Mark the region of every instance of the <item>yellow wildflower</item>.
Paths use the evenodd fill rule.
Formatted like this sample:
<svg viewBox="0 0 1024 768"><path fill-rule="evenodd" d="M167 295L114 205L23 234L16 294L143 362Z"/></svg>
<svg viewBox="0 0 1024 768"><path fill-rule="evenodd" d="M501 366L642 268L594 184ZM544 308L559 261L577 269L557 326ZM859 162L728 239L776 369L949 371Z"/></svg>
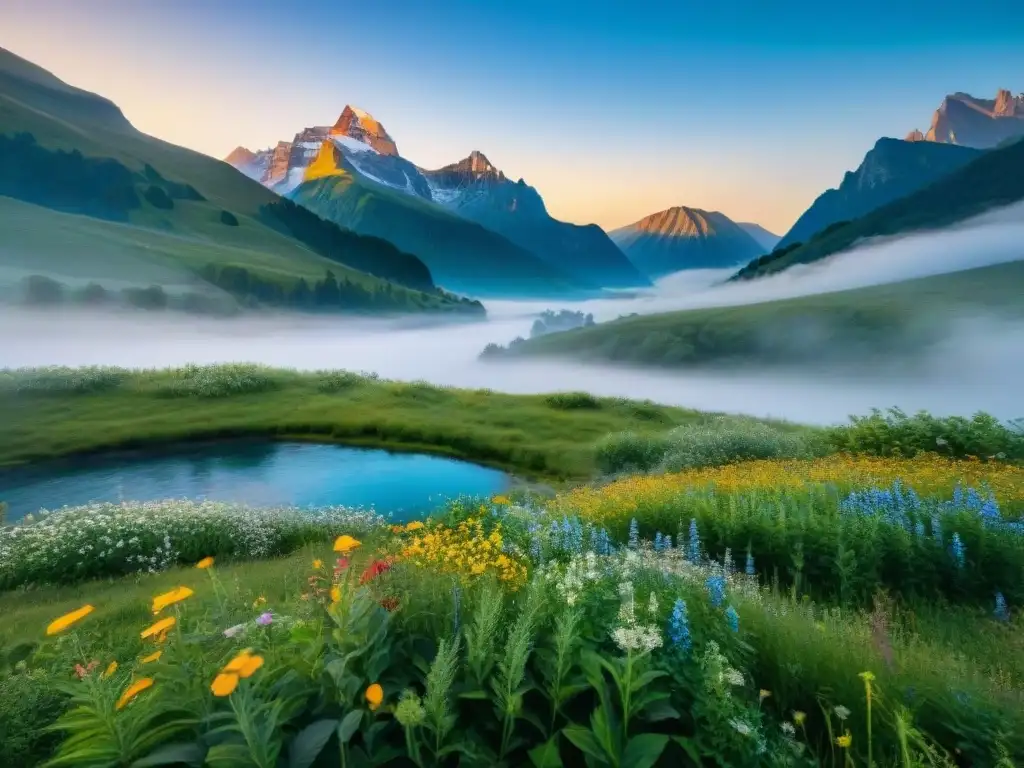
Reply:
<svg viewBox="0 0 1024 768"><path fill-rule="evenodd" d="M338 537L335 541L333 548L335 552L346 554L361 546L361 542L353 537L347 534Z"/></svg>
<svg viewBox="0 0 1024 768"><path fill-rule="evenodd" d="M793 719L794 723L798 726L802 726L806 719L806 713L802 711L793 711Z"/></svg>
<svg viewBox="0 0 1024 768"><path fill-rule="evenodd" d="M167 631L175 625L176 620L174 616L164 618L142 631L140 635L142 639L161 635Z"/></svg>
<svg viewBox="0 0 1024 768"><path fill-rule="evenodd" d="M763 701L767 698L771 696L771 692L766 689L760 689L759 694L759 701Z"/></svg>
<svg viewBox="0 0 1024 768"><path fill-rule="evenodd" d="M141 658L140 662L143 664L151 663L159 660L162 654L162 650L158 650L154 652L142 658Z"/></svg>
<svg viewBox="0 0 1024 768"><path fill-rule="evenodd" d="M341 600L341 591L338 585L332 586L330 592L331 600L334 604Z"/></svg>
<svg viewBox="0 0 1024 768"><path fill-rule="evenodd" d="M103 678L107 678L115 673L118 667L117 660L110 662L103 674Z"/></svg>
<svg viewBox="0 0 1024 768"><path fill-rule="evenodd" d="M511 504L511 500L507 496L503 495L497 495L491 498L491 502L496 505L507 505Z"/></svg>
<svg viewBox="0 0 1024 768"><path fill-rule="evenodd" d="M411 521L405 528L406 531L409 532L415 531L424 528L424 524L420 521Z"/></svg>
<svg viewBox="0 0 1024 768"><path fill-rule="evenodd" d="M374 683L367 687L364 695L371 711L375 711L379 707L383 700L384 694L382 686L376 683Z"/></svg>
<svg viewBox="0 0 1024 768"><path fill-rule="evenodd" d="M875 680L875 675L869 671L865 671L858 674L858 676L866 683L869 683Z"/></svg>
<svg viewBox="0 0 1024 768"><path fill-rule="evenodd" d="M159 613L165 608L191 596L195 593L189 588L184 586L180 586L170 591L153 597L152 612L155 615Z"/></svg>
<svg viewBox="0 0 1024 768"><path fill-rule="evenodd" d="M141 692L151 687L154 683L152 678L146 677L138 680L131 684L124 692L116 703L116 709L120 710L125 706Z"/></svg>
<svg viewBox="0 0 1024 768"><path fill-rule="evenodd" d="M312 568L315 570L319 570L322 568L323 564L321 560L319 559L314 559L312 563Z"/></svg>
<svg viewBox="0 0 1024 768"><path fill-rule="evenodd" d="M845 749L850 747L852 743L852 736L848 730L844 735L839 736L836 740L836 744L841 748Z"/></svg>
<svg viewBox="0 0 1024 768"><path fill-rule="evenodd" d="M219 673L211 684L211 690L214 695L218 697L229 696L236 689L239 682L239 676L234 673Z"/></svg>
<svg viewBox="0 0 1024 768"><path fill-rule="evenodd" d="M223 669L223 672L227 672L234 673L244 679L249 677L258 669L263 665L264 659L260 655L251 655L251 649L246 649L237 654Z"/></svg>
<svg viewBox="0 0 1024 768"><path fill-rule="evenodd" d="M266 604L267 600L264 596L260 595L256 599L253 603L253 608L257 608L261 606Z"/></svg>
<svg viewBox="0 0 1024 768"><path fill-rule="evenodd" d="M214 559L211 555L202 559L196 564L196 568L201 569L206 569L211 567L214 563Z"/></svg>
<svg viewBox="0 0 1024 768"><path fill-rule="evenodd" d="M91 605L86 605L76 610L68 613L58 618L49 624L46 630L46 635L53 635L61 632L91 613L95 608Z"/></svg>

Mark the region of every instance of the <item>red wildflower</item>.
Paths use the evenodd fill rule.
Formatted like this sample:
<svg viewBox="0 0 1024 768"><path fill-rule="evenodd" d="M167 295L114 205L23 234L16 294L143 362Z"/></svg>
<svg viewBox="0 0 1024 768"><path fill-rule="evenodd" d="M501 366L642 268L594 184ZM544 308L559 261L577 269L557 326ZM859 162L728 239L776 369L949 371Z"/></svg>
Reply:
<svg viewBox="0 0 1024 768"><path fill-rule="evenodd" d="M375 560L365 569L360 578L359 583L364 584L368 581L376 578L391 569L392 563L389 558L385 560Z"/></svg>

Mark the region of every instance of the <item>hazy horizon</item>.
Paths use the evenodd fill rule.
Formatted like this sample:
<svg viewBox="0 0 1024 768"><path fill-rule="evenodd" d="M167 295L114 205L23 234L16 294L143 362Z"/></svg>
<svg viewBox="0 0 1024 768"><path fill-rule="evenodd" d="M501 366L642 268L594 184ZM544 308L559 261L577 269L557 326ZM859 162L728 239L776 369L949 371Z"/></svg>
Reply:
<svg viewBox="0 0 1024 768"><path fill-rule="evenodd" d="M752 1L687 8L664 2L485 5L464 0L424 5L400 0L390 5L387 25L368 7L345 8L310 0L299 14L282 14L267 0L162 3L149 0L9 0L0 8L1 44L75 85L113 99L140 130L221 159L238 144L257 150L287 139L306 126L332 124L346 103L366 109L384 124L403 155L423 167L438 168L480 150L512 179L523 178L540 191L554 217L614 229L676 204L721 211L736 221L755 222L781 236L821 192L837 185L882 135L900 138L914 128L924 129L944 96L958 90L991 99L998 88L1023 89L1012 77L1024 69L1024 25L1010 23L1021 11L998 1L970 8L942 0L930 4L928 14L874 0L836 14L805 3L769 7Z"/></svg>
<svg viewBox="0 0 1024 768"><path fill-rule="evenodd" d="M305 370L335 368L376 373L385 378L525 394L582 389L598 395L648 399L672 405L812 423L834 423L876 407L964 415L983 409L1004 420L1021 416L1017 391L1024 376L1024 322L982 314L954 318L945 341L923 352L920 360L853 372L848 368L765 370L750 366L738 371L641 369L538 360L482 363L477 357L486 345L528 335L535 315L547 308L591 312L599 322L636 311L643 314L709 306L731 306L858 288L1024 259L1024 203L987 213L945 230L876 240L812 265L749 283L719 284L729 271L676 273L637 297L570 302L488 301L488 320L428 327L408 325L408 321L291 314L250 314L225 320L166 314L0 309L0 323L20 331L0 338L0 367L55 365L116 365L134 368L166 367L191 363L252 362ZM933 256L939 248L947 256L939 262Z"/></svg>

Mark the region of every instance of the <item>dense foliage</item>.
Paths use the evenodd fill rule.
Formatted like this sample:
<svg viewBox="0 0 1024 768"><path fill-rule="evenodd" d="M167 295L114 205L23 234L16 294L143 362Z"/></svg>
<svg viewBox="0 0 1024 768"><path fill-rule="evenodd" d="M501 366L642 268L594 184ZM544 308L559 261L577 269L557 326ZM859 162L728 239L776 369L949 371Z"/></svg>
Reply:
<svg viewBox="0 0 1024 768"><path fill-rule="evenodd" d="M435 287L429 268L418 257L402 251L390 242L381 238L359 235L319 216L310 210L287 199L282 199L276 202L265 205L261 208L261 216L269 223L274 222L283 227L296 238L323 256L360 271L419 290L430 291Z"/></svg>
<svg viewBox="0 0 1024 768"><path fill-rule="evenodd" d="M236 572L203 556L199 568L152 577L125 593L85 590L35 619L56 637L32 644L7 679L24 697L0 696L19 732L8 736L18 753L43 758L52 745L39 740L68 697L70 707L55 726L64 737L55 765L175 764L222 766L463 765L744 765L1011 766L1006 757L1024 750L1020 689L1024 666L1010 639L1019 619L1009 598L988 617L946 609L951 636L938 632L924 607L913 631L904 610L881 594L867 613L815 603L802 586L787 594L773 587L769 570L749 560L741 567L699 528L668 546L662 535L646 541L634 524L621 538L553 508L496 497L491 503L454 502L426 521L355 529L339 521L332 554L321 544L292 559Z"/></svg>

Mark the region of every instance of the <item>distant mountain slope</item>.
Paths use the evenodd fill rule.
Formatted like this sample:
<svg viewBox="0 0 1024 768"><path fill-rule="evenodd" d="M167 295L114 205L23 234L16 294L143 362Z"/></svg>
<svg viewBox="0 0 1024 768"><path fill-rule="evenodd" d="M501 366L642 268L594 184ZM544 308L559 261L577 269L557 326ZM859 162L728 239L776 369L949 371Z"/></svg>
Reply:
<svg viewBox="0 0 1024 768"><path fill-rule="evenodd" d="M907 137L913 140L953 144L981 149L994 148L1008 139L1024 135L1024 93L1014 95L1010 90L1000 89L993 100L982 99L960 92L946 96L934 115L929 129L925 134L918 130L912 131Z"/></svg>
<svg viewBox="0 0 1024 768"><path fill-rule="evenodd" d="M433 264L448 263L441 282L470 291L500 292L514 287L506 279L518 271L523 279L514 284L517 294L526 286L553 296L563 291L645 286L651 284L597 225L577 226L550 217L538 192L521 181L512 183L477 150L459 162L434 171L425 171L399 155L397 147L383 125L367 112L347 105L333 128L321 126L303 129L291 142L280 142L276 147L254 152L239 146L226 160L280 194L293 195L325 139L334 141L364 200L383 193L374 217L364 218L345 205L326 208L338 223L364 233L381 235L420 253L432 252L432 243L440 237L454 251L448 259L442 254L427 259ZM443 222L457 219L481 225L498 237L492 239L453 223L457 231L445 232ZM413 201L407 201L381 191L381 186ZM543 287L543 279L556 279L557 285ZM498 262L503 262L497 274L487 275ZM387 214L399 217L392 225L384 219ZM429 240L415 239L411 231L418 232ZM547 265L541 272L535 266L537 260ZM459 232L471 233L465 241L460 240ZM450 216L439 218L439 208ZM531 256L524 262L523 251Z"/></svg>
<svg viewBox="0 0 1024 768"><path fill-rule="evenodd" d="M152 273L194 276L210 267L240 269L253 278L252 285L275 286L273 293L287 294L301 279L310 282L333 271L336 279L357 287L377 309L465 309L470 306L437 291L423 262L383 241L358 237L322 220L297 218L281 198L222 162L138 132L111 101L73 87L10 52L0 48L0 194L34 206L4 205L4 211L18 211L35 225L21 237L18 253L0 247L0 267L14 257L24 271L28 259L38 273L51 271L59 275L107 272L104 259L119 258L128 281ZM107 246L81 251L71 260L60 249L72 247L75 226L90 233L103 232ZM122 223L119 227L96 227L86 217Z"/></svg>
<svg viewBox="0 0 1024 768"><path fill-rule="evenodd" d="M778 249L751 262L731 279L748 279L780 271L794 264L810 263L849 248L860 241L870 237L895 235L925 229L941 228L989 210L1024 199L1024 140L1003 147L985 152L975 160L944 176L928 186L877 209L867 215L849 222L836 224L815 236L808 243Z"/></svg>
<svg viewBox="0 0 1024 768"><path fill-rule="evenodd" d="M650 282L630 261L598 225L577 225L557 220L550 216L539 193L522 180L512 182L479 151L473 151L467 158L438 170L423 172L431 188L432 198L457 214L500 234L584 283L613 288L649 286Z"/></svg>
<svg viewBox="0 0 1024 768"><path fill-rule="evenodd" d="M650 215L631 225L612 231L610 237L642 272L653 278L688 269L722 269L746 262L763 251L762 247L741 227L722 213L680 206Z"/></svg>
<svg viewBox="0 0 1024 768"><path fill-rule="evenodd" d="M888 203L922 188L980 156L981 152L971 148L925 142L904 141L888 138L878 140L855 171L846 173L838 188L828 190L818 197L774 247L784 248L794 243L806 242L815 234L835 223L859 218Z"/></svg>
<svg viewBox="0 0 1024 768"><path fill-rule="evenodd" d="M545 357L638 366L681 368L732 365L776 366L833 364L860 367L871 361L898 365L919 359L932 345L949 338L954 320L997 315L1018 320L1024 318L1024 302L1020 301L1024 278L1024 260L891 284L756 304L698 309L622 318L588 327L531 338L504 348L489 347L482 357L496 360Z"/></svg>
<svg viewBox="0 0 1024 768"><path fill-rule="evenodd" d="M750 222L737 222L737 225L753 238L764 251L769 251L773 249L782 237L769 231L759 224Z"/></svg>
<svg viewBox="0 0 1024 768"><path fill-rule="evenodd" d="M386 182L397 174L408 179L410 188L415 184L404 169L372 151L355 150L333 137L323 143L315 159L304 171L304 180L291 194L292 199L321 216L364 234L387 238L401 248L419 253L439 283L451 289L486 296L555 296L582 289L583 285L526 250L480 225L457 216L430 200L413 193L398 191Z"/></svg>

